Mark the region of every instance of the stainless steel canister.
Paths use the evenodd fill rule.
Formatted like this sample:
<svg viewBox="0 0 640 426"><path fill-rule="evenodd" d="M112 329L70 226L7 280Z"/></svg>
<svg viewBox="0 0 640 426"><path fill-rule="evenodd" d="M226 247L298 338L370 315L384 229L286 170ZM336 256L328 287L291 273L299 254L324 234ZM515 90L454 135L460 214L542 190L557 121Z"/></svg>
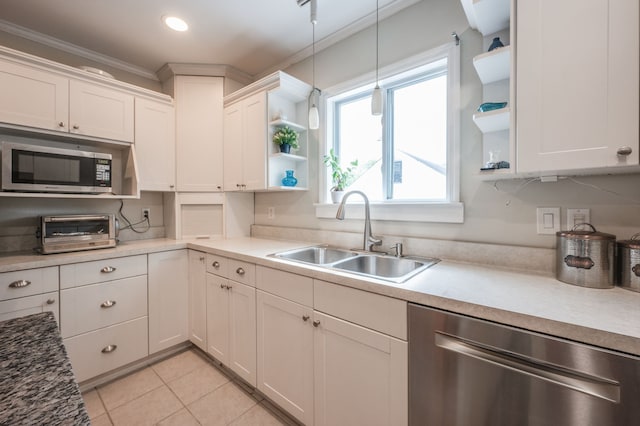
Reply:
<svg viewBox="0 0 640 426"><path fill-rule="evenodd" d="M632 236L630 240L617 241L618 267L618 280L617 280L621 287L634 291L640 292L640 233L639 233Z"/></svg>
<svg viewBox="0 0 640 426"><path fill-rule="evenodd" d="M615 245L615 235L598 232L591 224L581 224L568 231L557 232L556 276L558 280L570 284L592 288L612 288L615 284L615 265L614 261ZM577 230L581 225L589 226L590 230Z"/></svg>

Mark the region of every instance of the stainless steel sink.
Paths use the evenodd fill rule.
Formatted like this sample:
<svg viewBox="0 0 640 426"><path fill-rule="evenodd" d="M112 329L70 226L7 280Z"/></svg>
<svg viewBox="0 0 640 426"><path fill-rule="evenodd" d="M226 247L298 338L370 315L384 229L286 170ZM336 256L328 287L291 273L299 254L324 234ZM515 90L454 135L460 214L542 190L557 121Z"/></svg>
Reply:
<svg viewBox="0 0 640 426"><path fill-rule="evenodd" d="M285 260L315 265L341 271L399 283L403 282L433 265L440 259L427 258L405 257L401 258L368 252L360 252L323 246L314 246L272 254L271 256Z"/></svg>
<svg viewBox="0 0 640 426"><path fill-rule="evenodd" d="M333 263L359 255L357 252L329 247L320 246L318 247L309 247L274 254L274 256L279 258L312 264L319 265L333 264Z"/></svg>
<svg viewBox="0 0 640 426"><path fill-rule="evenodd" d="M333 268L377 278L384 279L396 282L404 282L409 278L438 262L440 260L434 259L398 258L389 256L377 255L361 255L356 257L341 261L332 265Z"/></svg>

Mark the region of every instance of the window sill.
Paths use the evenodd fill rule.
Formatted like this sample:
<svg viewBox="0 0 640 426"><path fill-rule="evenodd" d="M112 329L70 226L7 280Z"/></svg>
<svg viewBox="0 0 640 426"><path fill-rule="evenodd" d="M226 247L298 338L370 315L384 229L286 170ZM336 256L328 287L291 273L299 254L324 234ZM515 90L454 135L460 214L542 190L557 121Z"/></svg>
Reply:
<svg viewBox="0 0 640 426"><path fill-rule="evenodd" d="M391 202L387 203L371 203L370 208L371 220L421 222L454 223L464 223L464 204L460 202L442 203L402 203ZM315 204L317 218L335 218L338 204ZM348 202L349 206L345 212L345 219L364 219L364 204L355 202L354 203Z"/></svg>

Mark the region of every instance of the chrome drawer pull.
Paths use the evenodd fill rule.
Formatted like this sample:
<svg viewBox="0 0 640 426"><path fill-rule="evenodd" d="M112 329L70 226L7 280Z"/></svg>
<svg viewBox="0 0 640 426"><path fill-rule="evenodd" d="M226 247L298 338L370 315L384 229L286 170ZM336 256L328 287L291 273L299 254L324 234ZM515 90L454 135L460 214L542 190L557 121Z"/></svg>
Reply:
<svg viewBox="0 0 640 426"><path fill-rule="evenodd" d="M244 269L240 267L236 270L237 275L243 276L245 273Z"/></svg>
<svg viewBox="0 0 640 426"><path fill-rule="evenodd" d="M100 307L103 308L109 308L114 306L115 304L116 306L116 301L114 300L108 300L102 303L101 303Z"/></svg>
<svg viewBox="0 0 640 426"><path fill-rule="evenodd" d="M318 327L320 325L320 321L318 320L314 320L313 322L313 326L316 327Z"/></svg>
<svg viewBox="0 0 640 426"><path fill-rule="evenodd" d="M111 273L115 271L116 271L116 267L109 266L105 266L99 271L102 273Z"/></svg>
<svg viewBox="0 0 640 426"><path fill-rule="evenodd" d="M18 280L11 283L9 285L10 288L22 288L27 286L31 284L31 281L26 280L22 279L24 280Z"/></svg>
<svg viewBox="0 0 640 426"><path fill-rule="evenodd" d="M117 345L109 345L105 347L100 351L103 353L110 353L116 350L117 349Z"/></svg>
<svg viewBox="0 0 640 426"><path fill-rule="evenodd" d="M212 265L215 269L219 269L220 265L221 264L217 261L214 261L212 264Z"/></svg>
<svg viewBox="0 0 640 426"><path fill-rule="evenodd" d="M309 315L303 315L302 318L304 322L308 321L310 317Z"/></svg>
<svg viewBox="0 0 640 426"><path fill-rule="evenodd" d="M49 299L45 302L49 305L51 305L55 303L55 299Z"/></svg>

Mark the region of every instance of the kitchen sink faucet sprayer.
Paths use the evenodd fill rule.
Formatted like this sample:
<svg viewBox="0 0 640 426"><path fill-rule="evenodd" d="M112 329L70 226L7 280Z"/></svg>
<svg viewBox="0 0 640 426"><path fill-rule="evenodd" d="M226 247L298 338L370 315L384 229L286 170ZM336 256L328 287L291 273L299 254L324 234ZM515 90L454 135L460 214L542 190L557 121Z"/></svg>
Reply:
<svg viewBox="0 0 640 426"><path fill-rule="evenodd" d="M336 214L336 219L340 220L344 220L346 200L353 194L358 194L363 197L365 204L365 220L363 240L363 251L372 251L373 246L378 246L382 245L382 240L373 236L371 231L370 212L370 207L368 198L365 193L355 190L346 193L343 197Z"/></svg>

